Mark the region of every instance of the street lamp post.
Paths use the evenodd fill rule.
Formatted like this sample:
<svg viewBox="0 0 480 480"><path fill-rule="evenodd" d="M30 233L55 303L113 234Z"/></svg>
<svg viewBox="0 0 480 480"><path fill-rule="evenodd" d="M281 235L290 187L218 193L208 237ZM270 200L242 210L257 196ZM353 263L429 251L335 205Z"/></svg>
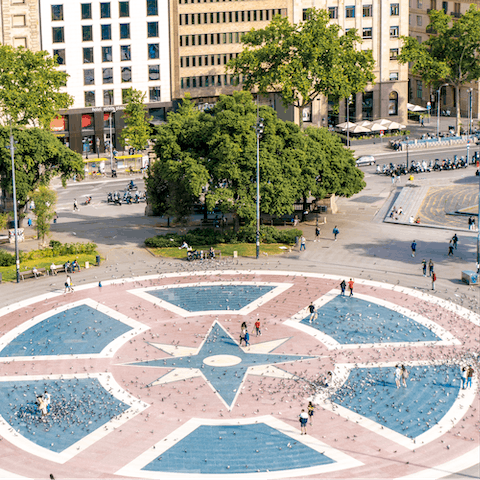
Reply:
<svg viewBox="0 0 480 480"><path fill-rule="evenodd" d="M437 93L437 140L439 137L439 128L440 110L440 92L443 87L450 85L447 83L445 83L438 88Z"/></svg>
<svg viewBox="0 0 480 480"><path fill-rule="evenodd" d="M472 125L472 96L473 90L474 89L470 88L468 90L469 95L468 112L468 134L471 135Z"/></svg>
<svg viewBox="0 0 480 480"><path fill-rule="evenodd" d="M257 146L256 169L256 258L259 259L260 249L260 177L259 154L259 143L260 137L264 130L263 119L258 117L258 104L257 106L257 121L255 127L254 126L257 139Z"/></svg>
<svg viewBox="0 0 480 480"><path fill-rule="evenodd" d="M18 284L20 281L20 262L19 258L18 237L18 220L17 209L16 186L15 173L14 150L14 142L12 125L10 120L10 149L12 169L13 200L14 216L14 224L15 246L16 268L16 280Z"/></svg>
<svg viewBox="0 0 480 480"><path fill-rule="evenodd" d="M406 168L408 174L409 168L409 137L407 136L405 137L406 143Z"/></svg>
<svg viewBox="0 0 480 480"><path fill-rule="evenodd" d="M349 144L349 107L351 99L351 94L348 98L347 96L346 116L347 122L347 147L351 146Z"/></svg>
<svg viewBox="0 0 480 480"><path fill-rule="evenodd" d="M109 116L109 125L110 145L110 154L111 172L113 169L113 146L112 127L112 113L113 115L116 111L116 109L114 109L110 111Z"/></svg>

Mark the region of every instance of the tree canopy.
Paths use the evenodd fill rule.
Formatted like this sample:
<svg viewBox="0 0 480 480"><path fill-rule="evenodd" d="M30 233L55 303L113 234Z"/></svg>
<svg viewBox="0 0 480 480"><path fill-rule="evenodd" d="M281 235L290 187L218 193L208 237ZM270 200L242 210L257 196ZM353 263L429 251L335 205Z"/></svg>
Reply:
<svg viewBox="0 0 480 480"><path fill-rule="evenodd" d="M25 206L32 192L42 185L47 185L53 177L60 176L63 185L66 186L66 181L75 175L80 178L84 175L84 167L82 157L65 146L50 132L41 128L30 128L26 129L13 129L13 133L15 145L15 171L17 200L20 206ZM2 189L7 192L12 193L12 176L10 150L10 128L0 127L0 184Z"/></svg>
<svg viewBox="0 0 480 480"><path fill-rule="evenodd" d="M129 88L126 92L126 105L123 116L126 125L121 134L121 141L124 146L128 144L136 150L142 150L146 148L151 135L151 129L144 104L145 98L145 94L137 89Z"/></svg>
<svg viewBox="0 0 480 480"><path fill-rule="evenodd" d="M68 108L73 102L72 96L60 90L66 86L68 74L59 70L57 62L45 51L33 52L22 47L14 48L4 44L0 48L0 108L2 112L0 116L2 124L7 124L11 120L14 125L33 125L48 128L52 120L57 114L60 109Z"/></svg>
<svg viewBox="0 0 480 480"><path fill-rule="evenodd" d="M276 15L265 29L252 30L241 37L245 49L227 64L227 71L244 81L243 87L248 90L257 90L262 94L277 92L281 97L285 107L292 105L301 108L310 104L320 94L337 101L364 90L367 84L374 81L373 67L374 62L371 50L359 50L361 39L353 28L341 35L341 27L337 24L331 23L328 12L324 10L308 9L306 20L297 24L291 24L287 18Z"/></svg>
<svg viewBox="0 0 480 480"><path fill-rule="evenodd" d="M188 98L184 100L178 111L169 113L167 123L159 128L155 141L156 161L150 168L147 180L148 197L156 215L175 215L179 220L189 214L194 203L204 200L209 211L218 208L224 213L231 212L245 220L247 224L254 223L256 216L256 136L254 128L257 121L257 108L249 92L236 92L231 96L221 96L213 109L207 112L198 111ZM260 141L260 186L261 212L273 215L284 215L292 212L293 204L311 195L321 199L329 194L349 196L360 191L365 185L362 172L356 168L352 153L343 147L339 139L324 129L308 128L303 132L296 124L278 119L275 111L269 107L261 107L259 113L264 125L264 132Z"/></svg>
<svg viewBox="0 0 480 480"><path fill-rule="evenodd" d="M465 84L480 79L480 63L478 59L480 52L480 10L472 4L468 11L458 19L453 18L442 10L431 10L429 14L430 22L427 28L433 32L427 40L420 44L415 37L402 37L403 45L398 60L402 63L411 62L411 72L415 75L419 75L426 84L436 84L447 83L455 88L457 102L456 121L456 129L458 134L460 129L460 87Z"/></svg>

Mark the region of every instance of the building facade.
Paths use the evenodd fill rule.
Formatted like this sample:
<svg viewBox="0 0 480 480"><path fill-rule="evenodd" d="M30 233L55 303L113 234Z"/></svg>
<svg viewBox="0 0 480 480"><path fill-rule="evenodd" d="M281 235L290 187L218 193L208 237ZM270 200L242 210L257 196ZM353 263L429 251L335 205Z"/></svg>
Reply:
<svg viewBox="0 0 480 480"><path fill-rule="evenodd" d="M169 15L168 1L160 0L127 0L123 1L69 0L39 0L41 33L41 48L56 56L61 69L69 74L66 91L74 98L74 105L58 119L52 123L52 127L58 137L75 151L81 151L85 154L98 154L108 151L111 138L115 148L120 149L119 135L124 125L121 114L125 104L125 92L132 87L146 94L146 103L150 114L159 121L165 120L165 110L171 107L170 70Z"/></svg>
<svg viewBox="0 0 480 480"><path fill-rule="evenodd" d="M466 12L472 4L480 8L480 0L445 1L441 0L410 0L410 8L409 19L410 35L416 38L421 43L429 38L430 33L428 26L430 22L429 15L430 10L443 10L454 19L458 18ZM440 101L440 109L439 113L450 114L453 118L456 114L455 88L448 86L442 87L439 93L434 86L424 84L420 77L410 75L408 94L409 102L423 106L428 106L428 102L433 115L437 115L438 101ZM460 109L462 117L471 117L476 126L480 117L480 84L476 82L472 84L467 84L462 87L460 93Z"/></svg>
<svg viewBox="0 0 480 480"><path fill-rule="evenodd" d="M0 42L5 45L10 45L14 47L18 47L22 46L33 51L39 51L41 43L40 38L40 30L38 4L38 0L0 0L1 15L0 17L1 23Z"/></svg>

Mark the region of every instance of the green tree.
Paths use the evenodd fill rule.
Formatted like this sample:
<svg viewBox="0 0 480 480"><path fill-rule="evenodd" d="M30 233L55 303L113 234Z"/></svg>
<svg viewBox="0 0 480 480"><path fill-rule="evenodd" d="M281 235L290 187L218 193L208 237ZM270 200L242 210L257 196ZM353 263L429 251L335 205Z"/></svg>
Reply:
<svg viewBox="0 0 480 480"><path fill-rule="evenodd" d="M121 134L121 142L123 146L128 145L132 147L136 150L140 151L145 149L151 136L151 128L149 124L151 117L147 117L147 112L144 104L145 98L145 94L138 90L130 88L125 92L126 105L123 117L126 125Z"/></svg>
<svg viewBox="0 0 480 480"><path fill-rule="evenodd" d="M415 75L419 75L426 84L434 84L447 83L455 88L456 99L456 130L458 135L460 131L460 86L478 80L480 76L480 63L478 59L480 52L480 11L472 4L468 11L458 19L454 19L442 10L433 10L429 12L430 22L427 28L436 33L431 34L428 40L420 44L415 37L402 37L403 45L398 60L402 63L411 62L411 72Z"/></svg>
<svg viewBox="0 0 480 480"><path fill-rule="evenodd" d="M372 51L358 49L361 40L354 28L341 35L341 26L330 22L329 15L325 10L308 9L306 21L291 25L286 17L276 16L265 29L253 30L242 36L242 42L245 46L244 50L227 64L227 72L232 73L238 80L241 76L244 80L244 88L248 90L257 90L261 95L276 91L280 96L285 107L292 105L300 108L300 122L302 126L302 110L321 94L336 101L364 90L367 84L374 81Z"/></svg>
<svg viewBox="0 0 480 480"><path fill-rule="evenodd" d="M66 86L68 75L57 68L59 64L45 51L33 52L22 47L16 48L3 44L0 48L0 108L2 112L1 119L2 123L6 124L11 121L15 125L35 125L47 128L60 109L67 108L74 103L72 97L60 89Z"/></svg>
<svg viewBox="0 0 480 480"><path fill-rule="evenodd" d="M30 128L26 129L13 129L15 145L15 169L17 202L23 208L30 198L30 194L42 185L48 185L52 178L60 176L63 186L66 187L66 181L75 175L79 178L83 178L84 168L82 157L65 146L50 132L41 128ZM10 129L6 127L0 127L0 185L3 191L12 193L12 179L10 151L8 147L10 143Z"/></svg>
<svg viewBox="0 0 480 480"><path fill-rule="evenodd" d="M8 212L4 213L0 213L0 231L2 231L6 229L9 221L10 219L10 213Z"/></svg>
<svg viewBox="0 0 480 480"><path fill-rule="evenodd" d="M148 196L156 214L170 214L177 209L176 202L179 195L184 196L182 206L192 205L196 201L205 201L207 209L219 208L224 213L231 212L249 224L254 224L256 216L256 136L254 128L257 121L257 109L249 92L234 92L233 96L221 96L211 112L199 112L188 98L184 101L177 113L169 113L167 124L160 127L155 140L156 161L149 171L147 182ZM290 214L294 202L311 194L321 198L332 193L349 196L364 188L363 174L356 168L352 153L344 148L336 138L325 130L309 129L304 132L295 124L279 120L274 110L268 107L261 107L260 112L264 125L264 131L260 144L260 189L262 213L277 215ZM182 215L188 214L185 208Z"/></svg>
<svg viewBox="0 0 480 480"><path fill-rule="evenodd" d="M57 193L45 186L41 185L31 196L31 197L35 204L35 207L33 211L36 217L37 236L44 244L45 238L50 232L50 223L55 215L55 206L57 199Z"/></svg>

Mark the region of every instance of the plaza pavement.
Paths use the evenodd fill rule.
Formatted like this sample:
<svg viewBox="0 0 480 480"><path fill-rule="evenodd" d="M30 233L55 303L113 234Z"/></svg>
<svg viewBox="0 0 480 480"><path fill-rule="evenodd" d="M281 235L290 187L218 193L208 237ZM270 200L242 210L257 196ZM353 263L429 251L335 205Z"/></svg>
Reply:
<svg viewBox="0 0 480 480"><path fill-rule="evenodd" d="M315 221L300 225L307 237L307 250L274 257L228 259L201 263L156 259L142 247L143 238L165 231L154 219L134 218L119 221L97 220L108 232L78 223L75 236L58 226L61 241L74 241L91 236L107 259L101 266L73 274L76 292L63 297L63 276L1 285L0 353L3 357L1 387L5 396L18 394L16 402L3 403L2 416L12 422L0 428L3 439L0 454L0 478L15 474L30 478L45 478L52 472L59 478L200 478L220 478L307 478L478 478L478 390L460 391L458 368L471 352L479 352L478 288L460 282L461 271L475 267L476 232L461 232L458 252L453 258L445 256L452 231L383 223L383 214L395 198L389 178L367 177L367 189L351 199L340 199L338 215L327 215L317 242L314 233ZM35 437L42 427L24 410L21 422L14 413L48 383L55 399L74 406L76 411L59 412L40 442ZM213 371L197 376L183 366L171 370L172 383L165 381L163 365L171 366L193 352L199 357L202 344L217 349L202 356L194 367L224 370L227 380L216 380ZM215 283L228 290L236 282L252 285L260 292L244 296L244 304L225 312L226 299L239 298L239 291L203 293ZM251 326L258 313L264 327L262 337L252 339L251 351L235 346L243 319ZM313 426L306 437L299 436L298 414L310 397L318 403ZM394 365L402 360L412 373L407 394L392 387ZM276 366L286 359L272 358L263 366L248 362L252 355L290 355L311 357ZM421 276L421 258L434 260L438 279L435 293L431 291L431 279ZM355 295L350 304L338 296L339 279L355 278ZM314 300L321 316L310 326L305 308ZM40 342L33 346L21 336L33 325ZM236 393L244 364L250 367L241 398ZM334 388L318 387L328 370L334 371ZM77 316L95 319L93 324L71 328ZM172 286L190 288L190 295L177 297ZM60 337L42 334L42 326L62 331ZM418 244L418 256L412 259L409 245L414 238ZM427 428L405 437L405 428ZM336 224L341 232L335 243L331 231ZM64 346L76 349L74 362ZM431 403L420 415L417 406ZM372 321L377 330L365 335ZM419 438L418 446L412 448L411 437ZM212 447L201 450L206 438ZM228 370L240 359L237 371ZM207 303L217 299L213 311ZM229 312L244 307L242 314Z"/></svg>

